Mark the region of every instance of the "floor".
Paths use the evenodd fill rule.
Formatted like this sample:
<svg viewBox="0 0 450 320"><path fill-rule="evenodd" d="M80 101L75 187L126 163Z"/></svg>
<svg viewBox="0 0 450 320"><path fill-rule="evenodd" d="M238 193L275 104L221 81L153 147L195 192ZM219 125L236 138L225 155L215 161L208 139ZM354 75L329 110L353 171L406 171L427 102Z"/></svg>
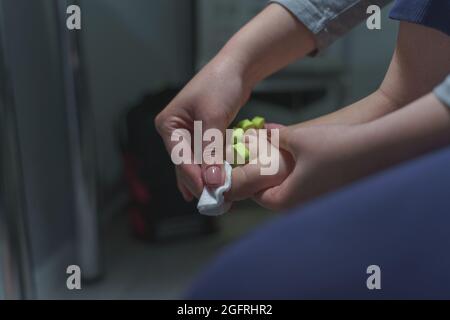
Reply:
<svg viewBox="0 0 450 320"><path fill-rule="evenodd" d="M164 244L154 244L144 243L134 238L130 233L126 217L122 216L116 217L107 228L104 234L105 252L105 276L100 281L90 284L82 284L82 289L77 291L69 291L63 285L59 288L54 288L49 292L44 293L43 298L72 299L174 299L182 297L183 293L202 268L228 244L232 242L267 220L273 218L275 214L260 208L249 202L243 202L236 206L227 214L219 219L220 231L212 235L202 236Z"/></svg>

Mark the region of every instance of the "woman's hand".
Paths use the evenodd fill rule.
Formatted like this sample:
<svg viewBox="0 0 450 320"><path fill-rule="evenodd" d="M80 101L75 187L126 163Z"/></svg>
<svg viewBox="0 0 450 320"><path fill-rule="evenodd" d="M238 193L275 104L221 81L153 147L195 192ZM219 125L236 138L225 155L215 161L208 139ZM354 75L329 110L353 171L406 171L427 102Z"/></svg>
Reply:
<svg viewBox="0 0 450 320"><path fill-rule="evenodd" d="M210 63L199 72L155 120L156 127L163 139L169 154L176 143L171 141L172 132L177 129L186 129L192 134L194 121L202 120L203 130L214 128L224 131L234 118L238 111L248 99L252 89L258 82L297 59L306 55L315 49L315 42L314 35L287 10L278 4L270 4L257 16L245 26L233 37ZM198 197L201 193L204 185L213 188L222 184L224 178L221 165L205 166L183 164L176 167L178 186L186 200L191 200L194 196Z"/></svg>
<svg viewBox="0 0 450 320"><path fill-rule="evenodd" d="M177 129L187 129L193 138L194 121L202 121L203 130L214 128L224 131L235 117L241 106L247 101L251 89L244 84L238 64L233 61L215 59L199 72L156 118L155 123L157 129L164 141L169 154L177 141L171 141L172 132ZM194 164L182 164L176 167L176 173L178 186L186 201L192 200L193 196L199 197L205 184L210 187L215 187L223 184L223 171L221 165L201 166Z"/></svg>
<svg viewBox="0 0 450 320"><path fill-rule="evenodd" d="M362 143L353 138L357 136L358 126L348 125L331 125L304 127L300 125L288 127L279 127L280 169L274 176L261 176L258 165L248 165L234 169L232 188L227 195L228 200L239 200L250 197L263 206L275 210L288 208L298 203L303 202L325 192L330 191L350 181L362 173L357 171L358 164L357 150L362 147Z"/></svg>
<svg viewBox="0 0 450 320"><path fill-rule="evenodd" d="M280 148L289 152L295 160L294 168L288 177L279 185L262 191L256 194L253 199L264 207L276 210L290 208L296 204L304 202L324 193L331 191L364 175L371 169L370 157L365 157L366 150L363 139L358 139L359 125L328 125L307 127L295 126L283 128L280 132Z"/></svg>
<svg viewBox="0 0 450 320"><path fill-rule="evenodd" d="M281 174L286 176L280 184L262 190L255 187L253 191L253 199L265 207L276 210L285 209L314 198L320 195L334 190L349 183L401 162L421 155L432 150L446 146L450 144L450 109L439 101L434 94L429 94L388 115L368 123L349 125L327 125L307 126L299 125L281 128L279 134L279 147L289 152L294 160L293 170L289 174L285 172ZM233 182L231 193L235 199L240 199L240 185L263 186L266 178L260 175L258 171L242 167L247 174L243 177L237 175Z"/></svg>

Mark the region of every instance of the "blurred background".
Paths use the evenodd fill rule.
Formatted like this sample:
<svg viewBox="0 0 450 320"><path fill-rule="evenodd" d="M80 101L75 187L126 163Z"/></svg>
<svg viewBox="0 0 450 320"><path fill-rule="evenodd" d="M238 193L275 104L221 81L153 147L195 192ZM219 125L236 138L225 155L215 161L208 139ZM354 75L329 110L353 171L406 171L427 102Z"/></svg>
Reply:
<svg viewBox="0 0 450 320"><path fill-rule="evenodd" d="M189 284L223 248L264 223L276 218L277 214L264 210L249 202L238 203L223 217L210 219L199 215L194 204L184 203L176 189L172 164L153 128L153 118L197 71L221 48L230 36L267 4L267 0L129 0L0 0L0 299L28 298L93 299L168 299L181 297ZM251 100L237 118L264 116L272 122L288 124L305 120L340 108L367 95L377 88L387 68L395 42L397 25L387 19L387 7L383 11L382 31L370 31L362 24L319 57L294 64L263 82L257 87ZM66 7L75 3L81 7L81 31L69 31L66 27ZM79 264L83 278L81 290L67 290L66 267Z"/></svg>

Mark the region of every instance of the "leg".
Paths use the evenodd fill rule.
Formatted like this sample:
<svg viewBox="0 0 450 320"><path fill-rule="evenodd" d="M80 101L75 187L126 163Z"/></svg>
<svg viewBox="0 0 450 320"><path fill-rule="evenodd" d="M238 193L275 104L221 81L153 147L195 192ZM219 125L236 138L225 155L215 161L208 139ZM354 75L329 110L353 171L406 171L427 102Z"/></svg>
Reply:
<svg viewBox="0 0 450 320"><path fill-rule="evenodd" d="M246 299L357 298L363 299L418 298L450 298L450 147L385 172L318 200L279 219L232 246L210 266L190 291L188 297L195 299ZM381 267L381 290L367 290L367 267L374 264Z"/></svg>

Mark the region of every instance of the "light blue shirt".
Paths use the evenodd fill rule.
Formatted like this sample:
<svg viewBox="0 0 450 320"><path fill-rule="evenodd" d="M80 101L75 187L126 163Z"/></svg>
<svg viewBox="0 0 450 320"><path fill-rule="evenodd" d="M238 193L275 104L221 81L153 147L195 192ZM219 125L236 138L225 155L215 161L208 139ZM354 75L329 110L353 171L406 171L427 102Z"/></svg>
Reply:
<svg viewBox="0 0 450 320"><path fill-rule="evenodd" d="M365 19L367 15L366 12L369 5L376 5L383 7L392 0L294 0L272 0L268 2L278 3L288 10L314 34L316 39L317 49L319 51L325 48ZM446 80L435 89L434 92L438 99L450 107L450 74Z"/></svg>

